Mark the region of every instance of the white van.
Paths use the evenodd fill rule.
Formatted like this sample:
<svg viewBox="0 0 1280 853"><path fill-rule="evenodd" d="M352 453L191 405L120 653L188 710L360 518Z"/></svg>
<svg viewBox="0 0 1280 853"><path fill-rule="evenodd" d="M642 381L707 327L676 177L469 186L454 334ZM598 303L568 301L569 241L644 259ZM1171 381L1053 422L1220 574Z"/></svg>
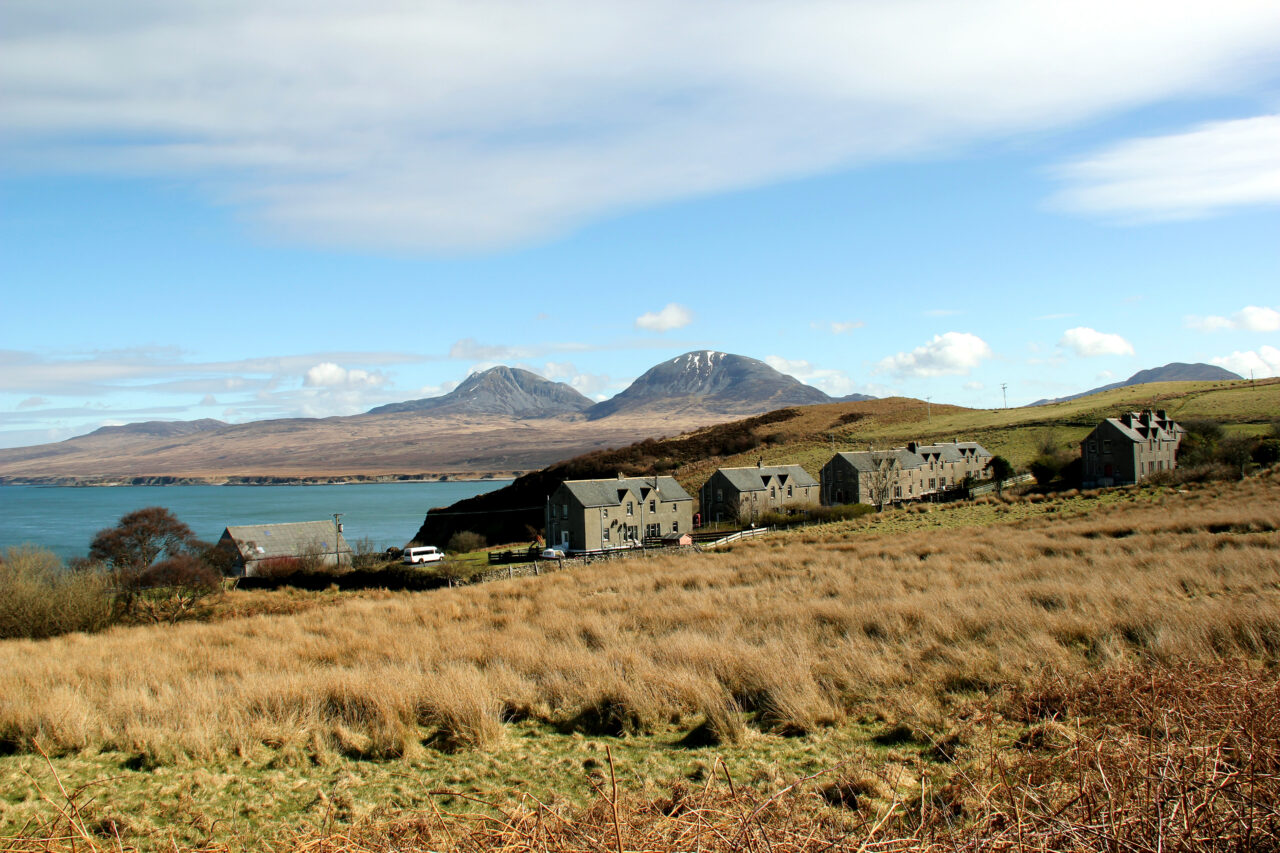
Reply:
<svg viewBox="0 0 1280 853"><path fill-rule="evenodd" d="M434 546L413 546L415 547L406 548L403 553L403 564L413 564L434 562L441 561L445 555Z"/></svg>

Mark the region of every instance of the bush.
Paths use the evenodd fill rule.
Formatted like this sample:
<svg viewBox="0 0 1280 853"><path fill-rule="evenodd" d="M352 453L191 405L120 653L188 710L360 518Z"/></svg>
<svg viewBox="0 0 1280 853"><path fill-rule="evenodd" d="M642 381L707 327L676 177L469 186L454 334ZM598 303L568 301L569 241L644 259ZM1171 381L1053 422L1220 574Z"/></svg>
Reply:
<svg viewBox="0 0 1280 853"><path fill-rule="evenodd" d="M487 540L483 535L470 531L460 531L451 536L446 547L447 552L456 554L467 553L484 549L487 545Z"/></svg>
<svg viewBox="0 0 1280 853"><path fill-rule="evenodd" d="M94 568L73 572L64 568L56 556L47 550L25 546L6 549L0 560L0 638L42 638L78 631L91 632L101 630L118 621L110 577Z"/></svg>

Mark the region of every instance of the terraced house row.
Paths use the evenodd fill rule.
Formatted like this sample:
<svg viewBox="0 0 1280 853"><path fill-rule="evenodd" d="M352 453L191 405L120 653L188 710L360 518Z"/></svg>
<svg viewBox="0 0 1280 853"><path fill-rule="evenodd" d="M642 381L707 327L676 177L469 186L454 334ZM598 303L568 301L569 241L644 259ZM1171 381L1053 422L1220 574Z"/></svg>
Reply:
<svg viewBox="0 0 1280 853"><path fill-rule="evenodd" d="M547 499L544 519L547 545L570 552L592 552L659 542L678 543L702 523L721 521L751 523L767 513L789 513L824 504L863 503L878 505L922 499L961 489L967 478L985 478L992 455L976 442L959 442L925 445L914 443L890 450L837 453L822 469L818 480L798 465L720 467L699 490L697 511L692 497L670 476L563 481Z"/></svg>

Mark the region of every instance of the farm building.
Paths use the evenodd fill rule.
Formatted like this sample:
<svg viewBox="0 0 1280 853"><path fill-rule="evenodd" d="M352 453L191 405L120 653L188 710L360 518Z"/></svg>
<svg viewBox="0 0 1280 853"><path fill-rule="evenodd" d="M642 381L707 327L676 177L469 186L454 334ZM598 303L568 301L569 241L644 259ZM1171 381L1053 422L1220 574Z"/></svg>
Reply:
<svg viewBox="0 0 1280 853"><path fill-rule="evenodd" d="M725 468L719 468L700 489L700 511L705 521L724 520L751 521L767 512L787 512L820 505L819 483L799 465L765 466L759 462L756 466Z"/></svg>
<svg viewBox="0 0 1280 853"><path fill-rule="evenodd" d="M634 546L642 542L688 532L692 526L692 497L670 476L625 478L620 475L615 479L564 481L548 498L545 511L545 533L548 546L571 552L587 552Z"/></svg>
<svg viewBox="0 0 1280 853"><path fill-rule="evenodd" d="M313 560L320 566L351 565L352 550L343 537L340 526L332 520L237 526L228 526L216 544L233 554L233 565L236 574L249 577L256 576L259 565L270 560Z"/></svg>
<svg viewBox="0 0 1280 853"><path fill-rule="evenodd" d="M1081 442L1082 480L1085 487L1124 485L1135 484L1151 474L1176 467L1176 455L1185 430L1170 418L1164 410L1149 410L1141 412L1126 412L1119 417L1105 419Z"/></svg>

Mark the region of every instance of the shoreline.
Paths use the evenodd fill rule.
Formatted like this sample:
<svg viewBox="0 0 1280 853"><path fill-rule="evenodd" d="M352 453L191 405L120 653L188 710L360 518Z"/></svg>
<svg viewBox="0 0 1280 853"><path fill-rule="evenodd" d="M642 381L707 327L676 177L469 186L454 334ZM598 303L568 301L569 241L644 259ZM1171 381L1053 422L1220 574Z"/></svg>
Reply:
<svg viewBox="0 0 1280 853"><path fill-rule="evenodd" d="M439 482L471 482L513 480L525 472L521 471L501 471L496 472L312 475L305 476L285 475L178 476L172 475L147 475L116 477L81 477L56 475L39 477L0 476L0 486L36 486L102 488L120 487L197 485L218 486L273 486L344 485Z"/></svg>

